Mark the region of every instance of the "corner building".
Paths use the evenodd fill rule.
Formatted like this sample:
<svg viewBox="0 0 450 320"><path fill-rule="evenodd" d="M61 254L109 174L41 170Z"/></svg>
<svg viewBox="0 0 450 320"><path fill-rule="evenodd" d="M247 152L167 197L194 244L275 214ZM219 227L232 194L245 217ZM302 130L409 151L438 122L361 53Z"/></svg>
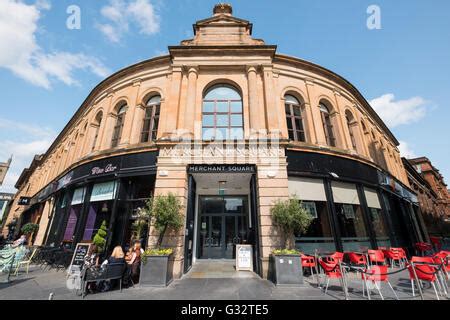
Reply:
<svg viewBox="0 0 450 320"><path fill-rule="evenodd" d="M277 47L252 37L252 23L233 16L231 5L220 4L214 7L213 16L194 23L194 38L168 48L170 54L144 61L113 74L95 88L60 134L18 192L13 207L21 197L31 197L29 205L20 211L40 212L40 229L34 240L36 245L65 245L73 248L78 242L90 241L104 219L109 225L108 247L130 244L133 232L132 224L139 209L151 195L175 193L184 204L185 226L179 233L171 232L163 245L175 247L174 276L179 277L200 259L234 259L236 243L249 243L254 246L254 271L266 278L270 252L281 246L282 234L272 223L270 209L274 201L296 195L315 218L307 233L296 237L297 247L306 252L362 249L383 246L400 246L408 248L426 236L418 218L417 198L410 188L399 153L397 140L355 87L335 73L310 62L277 53ZM144 242L149 246L156 244L157 234L152 228Z"/></svg>

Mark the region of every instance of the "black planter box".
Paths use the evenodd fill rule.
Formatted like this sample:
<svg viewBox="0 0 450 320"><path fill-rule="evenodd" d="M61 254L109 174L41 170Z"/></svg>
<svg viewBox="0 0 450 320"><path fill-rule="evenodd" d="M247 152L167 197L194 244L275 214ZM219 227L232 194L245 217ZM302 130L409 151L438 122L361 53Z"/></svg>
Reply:
<svg viewBox="0 0 450 320"><path fill-rule="evenodd" d="M303 278L303 272L301 264L301 259L300 255L270 255L269 274L269 279L273 282L278 286L295 287L301 287L305 286Z"/></svg>
<svg viewBox="0 0 450 320"><path fill-rule="evenodd" d="M139 284L141 286L165 287L172 282L173 278L173 260L171 259L172 255L166 256L147 256L145 264L142 261L141 266Z"/></svg>

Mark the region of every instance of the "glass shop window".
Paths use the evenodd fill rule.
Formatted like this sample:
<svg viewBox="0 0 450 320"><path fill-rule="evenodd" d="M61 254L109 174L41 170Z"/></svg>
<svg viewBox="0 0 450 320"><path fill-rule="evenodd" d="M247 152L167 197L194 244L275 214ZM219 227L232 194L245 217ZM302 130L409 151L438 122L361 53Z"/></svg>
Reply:
<svg viewBox="0 0 450 320"><path fill-rule="evenodd" d="M77 224L81 215L84 201L85 193L85 188L79 188L74 190L71 203L69 209L69 214L62 240L65 244L72 243L74 240L75 232Z"/></svg>
<svg viewBox="0 0 450 320"><path fill-rule="evenodd" d="M361 252L371 248L370 241L365 225L363 214L358 195L356 185L352 184L337 182L332 181L332 189L336 212L338 220L344 251L354 251Z"/></svg>
<svg viewBox="0 0 450 320"><path fill-rule="evenodd" d="M369 211L369 216L371 220L376 237L378 247L385 247L387 248L391 246L387 225L383 215L381 205L379 200L378 193L374 189L364 188L364 191Z"/></svg>
<svg viewBox="0 0 450 320"><path fill-rule="evenodd" d="M91 195L90 200L87 218L84 230L82 241L86 242L90 242L93 238L103 222L105 221L108 228L110 222L114 201L116 194L117 184L114 180L109 182L94 184Z"/></svg>
<svg viewBox="0 0 450 320"><path fill-rule="evenodd" d="M289 177L289 193L298 197L301 202L303 207L308 210L312 217L314 218L310 226L306 232L300 235L296 235L296 245L298 249L306 253L314 254L316 249L320 252L330 252L336 250L334 239L332 235L326 196L323 181L324 180L299 177Z"/></svg>

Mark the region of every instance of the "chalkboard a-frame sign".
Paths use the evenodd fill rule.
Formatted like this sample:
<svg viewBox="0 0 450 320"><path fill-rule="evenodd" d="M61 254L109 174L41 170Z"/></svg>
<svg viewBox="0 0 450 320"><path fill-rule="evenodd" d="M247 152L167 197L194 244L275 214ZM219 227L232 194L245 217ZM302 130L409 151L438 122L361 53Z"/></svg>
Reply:
<svg viewBox="0 0 450 320"><path fill-rule="evenodd" d="M78 266L79 270L80 269L84 263L84 259L86 255L87 255L92 244L90 243L78 243L76 246L71 262L69 269L68 268L69 272L73 269L73 266Z"/></svg>

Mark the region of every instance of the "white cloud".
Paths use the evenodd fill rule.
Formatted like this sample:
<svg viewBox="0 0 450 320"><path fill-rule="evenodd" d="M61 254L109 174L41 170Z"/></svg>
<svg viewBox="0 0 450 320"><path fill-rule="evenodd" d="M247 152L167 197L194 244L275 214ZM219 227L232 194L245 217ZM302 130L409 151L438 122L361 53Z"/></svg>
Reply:
<svg viewBox="0 0 450 320"><path fill-rule="evenodd" d="M51 88L51 84L52 80L57 80L69 85L76 84L73 73L77 70L87 70L99 76L104 77L110 73L108 69L97 59L80 53L75 54L66 52L46 52L37 44L36 33L38 30L38 23L43 10L49 10L51 7L50 2L46 0L37 0L34 5L29 5L20 0L0 0L0 66L11 71L16 75L33 84L47 89Z"/></svg>
<svg viewBox="0 0 450 320"><path fill-rule="evenodd" d="M13 160L4 182L0 190L2 192L15 192L16 190L14 186L24 168L28 168L36 154L41 154L47 151L47 150L56 137L56 133L52 129L28 123L23 123L6 119L0 118L0 136L5 136L12 131L16 134L16 138L12 139L0 139L0 162L6 161L13 154Z"/></svg>
<svg viewBox="0 0 450 320"><path fill-rule="evenodd" d="M97 27L111 42L119 43L124 35L130 30L130 25L137 27L140 34L151 35L159 32L160 28L160 16L155 13L154 7L149 0L109 0L109 4L101 9L101 15L108 20L108 23L98 24Z"/></svg>
<svg viewBox="0 0 450 320"><path fill-rule="evenodd" d="M392 128L398 126L416 122L425 117L427 111L427 101L421 97L415 97L405 100L395 100L395 94L386 94L370 101L370 104L388 126Z"/></svg>
<svg viewBox="0 0 450 320"><path fill-rule="evenodd" d="M399 141L399 149L401 156L406 158L408 159L417 158L417 156L408 143L404 141Z"/></svg>

